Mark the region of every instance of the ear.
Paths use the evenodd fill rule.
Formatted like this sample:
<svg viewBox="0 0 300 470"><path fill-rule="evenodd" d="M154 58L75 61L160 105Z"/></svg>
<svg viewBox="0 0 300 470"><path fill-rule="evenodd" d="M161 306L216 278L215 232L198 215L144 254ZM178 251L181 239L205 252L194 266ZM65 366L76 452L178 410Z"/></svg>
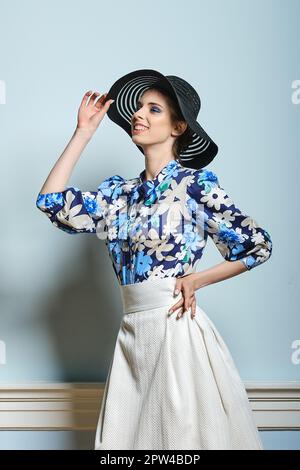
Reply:
<svg viewBox="0 0 300 470"><path fill-rule="evenodd" d="M178 121L175 126L174 128L175 134L176 135L178 136L185 132L188 126L186 122L187 121Z"/></svg>

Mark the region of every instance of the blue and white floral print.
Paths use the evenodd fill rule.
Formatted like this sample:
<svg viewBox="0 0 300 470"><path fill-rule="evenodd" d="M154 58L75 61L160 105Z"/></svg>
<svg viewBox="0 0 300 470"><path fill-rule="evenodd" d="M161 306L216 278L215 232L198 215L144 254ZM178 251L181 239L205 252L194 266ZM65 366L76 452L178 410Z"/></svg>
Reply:
<svg viewBox="0 0 300 470"><path fill-rule="evenodd" d="M184 167L176 160L171 160L154 179L144 181L145 169L137 178L127 179L117 175L106 178L95 191L82 191L75 187L69 187L61 192L37 195L36 206L47 214L54 226L70 234L85 233L93 233L105 241L118 280L121 285L136 283L151 278L162 278L170 276L182 276L196 271L195 266L202 256L209 235L226 261L240 260L248 270L266 261L272 253L272 243L269 233L256 222L252 217L241 212L220 185L216 174L206 169L197 170Z"/></svg>

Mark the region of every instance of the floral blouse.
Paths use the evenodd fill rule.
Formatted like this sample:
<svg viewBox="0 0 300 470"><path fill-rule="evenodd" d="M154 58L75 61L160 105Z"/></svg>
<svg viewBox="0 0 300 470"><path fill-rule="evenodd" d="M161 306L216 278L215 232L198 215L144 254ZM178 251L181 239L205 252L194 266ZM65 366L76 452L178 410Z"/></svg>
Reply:
<svg viewBox="0 0 300 470"><path fill-rule="evenodd" d="M162 278L170 276L181 276L196 272L195 266L202 256L207 240L207 235L211 238L224 259L228 261L239 260L249 270L265 262L272 254L272 243L269 233L250 216L243 213L235 204L220 185L216 173L205 168L197 170L184 167L176 160L171 160L158 174L153 180L144 180L145 170L136 178L126 179L119 175L114 175L103 180L96 191L82 191L75 187L67 187L64 191L45 194L39 193L35 205L47 215L54 226L70 234L92 233L105 242L118 280L121 285L136 283L151 278Z"/></svg>

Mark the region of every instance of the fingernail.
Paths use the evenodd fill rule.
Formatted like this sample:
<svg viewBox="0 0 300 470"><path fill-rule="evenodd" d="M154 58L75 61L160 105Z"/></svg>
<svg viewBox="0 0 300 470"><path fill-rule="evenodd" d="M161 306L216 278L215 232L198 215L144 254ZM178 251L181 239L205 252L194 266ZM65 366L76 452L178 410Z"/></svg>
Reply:
<svg viewBox="0 0 300 470"><path fill-rule="evenodd" d="M179 290L177 289L175 289L174 294L174 295L178 295L179 294Z"/></svg>

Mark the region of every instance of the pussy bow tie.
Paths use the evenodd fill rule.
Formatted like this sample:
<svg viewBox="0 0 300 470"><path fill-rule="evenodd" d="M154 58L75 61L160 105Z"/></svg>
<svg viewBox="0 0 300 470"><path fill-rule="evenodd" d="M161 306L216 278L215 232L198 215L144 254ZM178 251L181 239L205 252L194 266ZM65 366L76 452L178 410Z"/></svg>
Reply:
<svg viewBox="0 0 300 470"><path fill-rule="evenodd" d="M136 186L133 192L132 198L133 197L132 201L135 202L140 199L144 198L144 204L147 206L154 204L160 197L165 190L169 187L171 180L165 180L158 184L154 182L149 180L150 181L143 182Z"/></svg>

